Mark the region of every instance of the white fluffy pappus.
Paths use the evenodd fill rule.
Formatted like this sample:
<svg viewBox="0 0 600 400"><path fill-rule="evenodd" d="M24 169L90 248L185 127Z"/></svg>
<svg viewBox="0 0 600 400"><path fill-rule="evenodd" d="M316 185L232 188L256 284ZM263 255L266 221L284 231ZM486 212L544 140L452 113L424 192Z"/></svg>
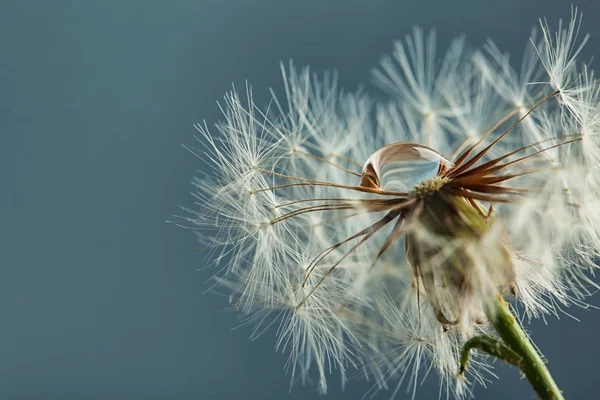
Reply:
<svg viewBox="0 0 600 400"><path fill-rule="evenodd" d="M485 307L499 294L514 298L528 317L544 317L572 304L585 305L584 299L598 288L591 278L600 255L600 168L600 88L591 68L575 60L588 37L577 38L581 19L575 9L569 24L552 31L544 21L540 40L534 30L519 73L512 68L508 58L490 41L480 51L467 48L463 37L454 42L439 65L435 57L435 34L415 29L374 72L375 82L394 96L388 104L375 104L363 92L347 93L338 88L335 74L319 78L307 69L283 68L285 101L274 98L264 110L255 105L249 87L244 100L234 91L226 96L222 108L225 118L211 131L205 123L197 125L201 149L192 149L211 169L195 182L197 203L182 219L195 228L218 270L217 280L235 294L235 305L256 327L255 335L274 324L279 327L277 348L288 353L292 382L316 379L320 392L327 391L327 375L336 368L345 382L351 370L375 379L374 391L391 388L393 395L405 385L414 398L419 382L433 370L440 376L440 396L463 398L471 393L469 382L485 383L491 367L481 354L475 354L465 376L459 374L458 360L464 342L478 333L491 334Z"/></svg>

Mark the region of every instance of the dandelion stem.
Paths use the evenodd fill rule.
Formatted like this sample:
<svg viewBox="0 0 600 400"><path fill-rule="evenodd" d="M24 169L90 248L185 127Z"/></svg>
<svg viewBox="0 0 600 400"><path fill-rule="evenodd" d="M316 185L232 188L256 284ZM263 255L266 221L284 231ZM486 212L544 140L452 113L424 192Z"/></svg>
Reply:
<svg viewBox="0 0 600 400"><path fill-rule="evenodd" d="M507 346L508 346L522 357L521 364L521 369L536 392L539 398L543 400L565 400L561 392L550 373L544 361L529 339L528 335L525 333L511 312L509 304L499 295L493 309L489 309L487 313L489 318L496 330Z"/></svg>

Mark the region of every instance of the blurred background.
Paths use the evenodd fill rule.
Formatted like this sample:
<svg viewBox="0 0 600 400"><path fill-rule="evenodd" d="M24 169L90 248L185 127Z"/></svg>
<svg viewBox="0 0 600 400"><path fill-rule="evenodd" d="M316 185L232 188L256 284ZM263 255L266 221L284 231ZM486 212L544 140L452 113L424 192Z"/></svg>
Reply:
<svg viewBox="0 0 600 400"><path fill-rule="evenodd" d="M439 54L443 52L451 39L464 32L470 44L478 47L489 36L518 63L532 27L539 17L547 17L552 24L571 15L568 0L421 0L417 1L349 0L145 0L64 1L1 0L0 11L0 399L304 399L318 397L315 387L295 386L291 392L284 367L287 355L275 354L273 330L251 343L249 326L236 329L239 315L227 311L227 297L205 292L212 272L193 233L164 222L179 212L178 205L193 205L191 180L202 163L180 145L194 145L192 124L205 119L211 124L221 116L216 103L234 82L239 89L249 80L259 104L267 102L269 86L281 94L280 61L292 59L299 65L309 65L316 71L339 69L341 84L350 90L365 82L367 91L376 92L369 83L369 72L392 47L393 41L411 33L413 25L437 29ZM597 392L600 350L597 344L600 310L568 309L581 323L567 316L537 322L529 327L538 346L551 361L551 369L568 399L589 399ZM488 389L475 388L476 399L533 399L533 393L515 370L496 364L501 381L494 381ZM593 34L583 56L600 55L600 3L589 0L578 5L584 14L583 31ZM342 392L334 374L327 399L360 400L373 383L353 379ZM419 399L437 398L437 379L434 375L416 392ZM382 392L375 398L388 400L390 393ZM409 397L402 389L397 399ZM598 296L590 301L600 306Z"/></svg>

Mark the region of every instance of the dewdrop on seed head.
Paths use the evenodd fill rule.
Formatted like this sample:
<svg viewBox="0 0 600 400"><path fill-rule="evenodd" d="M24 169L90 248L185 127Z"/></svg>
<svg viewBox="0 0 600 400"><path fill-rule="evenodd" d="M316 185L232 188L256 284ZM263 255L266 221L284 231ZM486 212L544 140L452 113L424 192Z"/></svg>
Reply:
<svg viewBox="0 0 600 400"><path fill-rule="evenodd" d="M453 43L439 69L435 69L433 34L426 41L421 31L395 47L394 59L385 59L374 78L395 96L389 104L374 104L364 93L341 92L333 74L322 80L305 70L283 69L286 100L274 98L264 112L255 106L249 88L244 102L235 92L225 97L225 119L212 133L206 125L198 126L203 157L215 173L197 182L199 210L187 219L200 229L204 240L219 263L218 281L236 293L235 304L256 327L255 336L273 324L279 325L277 348L291 355L287 364L293 381L309 382L315 376L320 391L327 391L327 374L337 368L343 383L354 368L376 382L374 390L407 387L414 397L424 369L438 372L442 394L460 399L471 393L467 381L485 383L488 360L476 354L464 377L457 370L462 345L471 337L489 332L490 303L500 294L514 297L529 318L559 312L562 306L582 303L596 285L588 276L595 270L600 248L598 184L600 115L598 83L589 67L578 68L572 58L580 52L574 33L580 24L576 11L568 27L559 29L556 42L547 25L542 25L542 41L529 46L522 77L512 69L506 57L489 42L484 51L469 51L462 38ZM549 84L527 84L544 80L542 67L533 61L538 54Z"/></svg>
<svg viewBox="0 0 600 400"><path fill-rule="evenodd" d="M367 159L363 168L360 186L376 188L387 191L408 192L416 185L443 172L453 164L434 150L425 146L414 143L394 143L378 150Z"/></svg>

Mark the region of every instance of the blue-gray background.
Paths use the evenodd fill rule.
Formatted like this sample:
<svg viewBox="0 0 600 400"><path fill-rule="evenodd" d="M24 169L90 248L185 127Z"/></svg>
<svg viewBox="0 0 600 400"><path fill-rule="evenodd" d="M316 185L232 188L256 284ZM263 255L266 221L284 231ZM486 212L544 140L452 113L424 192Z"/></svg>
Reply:
<svg viewBox="0 0 600 400"><path fill-rule="evenodd" d="M216 102L234 81L240 88L248 78L259 100L266 101L268 86L281 91L278 61L293 58L297 64L309 64L316 70L339 69L342 84L350 89L368 78L368 71L414 24L437 28L440 50L457 34L466 33L471 44L479 45L489 36L518 60L531 28L542 15L554 21L571 13L567 0L431 1L334 0L239 0L55 1L1 0L0 13L0 399L301 399L317 397L314 387L296 387L288 394L288 380L283 371L285 356L274 352L273 332L250 343L250 328L230 329L237 324L237 315L225 311L227 298L204 293L211 270L199 270L207 265L192 233L166 223L181 205L192 205L190 180L201 163L179 144L194 144L192 123L220 118ZM579 324L567 317L532 324L533 337L551 361L552 370L569 399L591 398L597 392L600 351L596 341L600 311L568 310L583 320ZM479 399L530 399L533 394L513 369L498 367L502 380L476 392ZM600 6L590 0L579 8L585 13L584 30L594 34L584 55L600 54ZM328 399L360 399L371 384L356 380L343 393L333 381ZM435 398L437 390L430 381L418 393L420 398Z"/></svg>

